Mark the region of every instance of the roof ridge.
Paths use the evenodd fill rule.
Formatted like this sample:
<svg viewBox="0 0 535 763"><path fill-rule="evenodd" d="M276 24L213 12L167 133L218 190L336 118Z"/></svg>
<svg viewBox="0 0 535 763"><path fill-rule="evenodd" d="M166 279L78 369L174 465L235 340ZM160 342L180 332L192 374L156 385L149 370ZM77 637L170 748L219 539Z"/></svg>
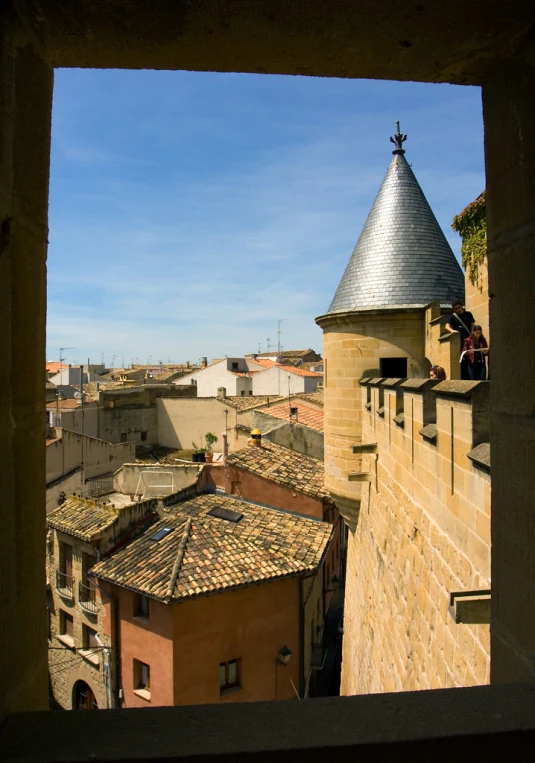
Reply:
<svg viewBox="0 0 535 763"><path fill-rule="evenodd" d="M165 603L169 603L172 597L175 588L182 563L184 558L185 552L191 529L192 523L192 519L191 517L186 521L184 530L178 547L177 554L168 587L164 599Z"/></svg>

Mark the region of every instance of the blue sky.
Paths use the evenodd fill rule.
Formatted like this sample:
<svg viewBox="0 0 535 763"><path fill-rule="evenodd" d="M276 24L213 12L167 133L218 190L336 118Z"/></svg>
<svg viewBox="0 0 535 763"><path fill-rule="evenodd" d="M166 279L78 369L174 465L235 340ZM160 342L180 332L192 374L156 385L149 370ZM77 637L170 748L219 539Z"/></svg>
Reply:
<svg viewBox="0 0 535 763"><path fill-rule="evenodd" d="M50 191L47 358L58 359L60 346L68 347L67 362L100 361L130 364L131 360L162 362L241 355L276 344L277 319L283 318L282 347L322 349L322 335L313 318L326 312L392 157L389 140L398 119L407 136L406 155L456 255L461 241L450 227L452 217L484 189L483 136L480 89L438 85L237 74L101 70L57 70L55 77Z"/></svg>

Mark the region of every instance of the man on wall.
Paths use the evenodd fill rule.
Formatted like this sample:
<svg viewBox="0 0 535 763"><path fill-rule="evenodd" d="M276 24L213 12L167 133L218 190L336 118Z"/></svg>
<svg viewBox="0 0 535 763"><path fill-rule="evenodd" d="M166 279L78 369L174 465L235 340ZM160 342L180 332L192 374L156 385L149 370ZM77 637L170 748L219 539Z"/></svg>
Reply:
<svg viewBox="0 0 535 763"><path fill-rule="evenodd" d="M460 348L462 348L466 339L471 336L472 330L475 323L475 319L472 313L464 309L464 305L460 299L456 299L452 303L453 312L450 316L446 325L446 329L451 333L459 333L460 337ZM465 380L469 380L468 365L466 357L463 357L461 364L461 379Z"/></svg>

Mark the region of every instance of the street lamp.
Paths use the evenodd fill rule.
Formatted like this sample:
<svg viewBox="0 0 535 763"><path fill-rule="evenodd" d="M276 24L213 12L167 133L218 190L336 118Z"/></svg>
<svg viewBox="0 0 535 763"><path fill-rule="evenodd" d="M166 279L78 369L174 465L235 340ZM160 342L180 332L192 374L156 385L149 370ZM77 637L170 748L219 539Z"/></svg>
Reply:
<svg viewBox="0 0 535 763"><path fill-rule="evenodd" d="M285 645L277 652L277 661L281 664L287 666L290 661L292 655L292 651Z"/></svg>

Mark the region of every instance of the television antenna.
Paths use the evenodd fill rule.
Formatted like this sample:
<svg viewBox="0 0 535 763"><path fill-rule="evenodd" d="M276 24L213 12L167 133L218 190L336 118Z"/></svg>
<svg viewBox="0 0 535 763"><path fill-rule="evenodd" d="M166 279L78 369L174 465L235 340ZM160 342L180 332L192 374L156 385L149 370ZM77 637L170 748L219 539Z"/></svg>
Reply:
<svg viewBox="0 0 535 763"><path fill-rule="evenodd" d="M277 349L278 355L280 355L281 349L281 336L282 332L281 327L282 322L286 321L288 319L278 319L278 327L277 331L278 339L278 344Z"/></svg>

